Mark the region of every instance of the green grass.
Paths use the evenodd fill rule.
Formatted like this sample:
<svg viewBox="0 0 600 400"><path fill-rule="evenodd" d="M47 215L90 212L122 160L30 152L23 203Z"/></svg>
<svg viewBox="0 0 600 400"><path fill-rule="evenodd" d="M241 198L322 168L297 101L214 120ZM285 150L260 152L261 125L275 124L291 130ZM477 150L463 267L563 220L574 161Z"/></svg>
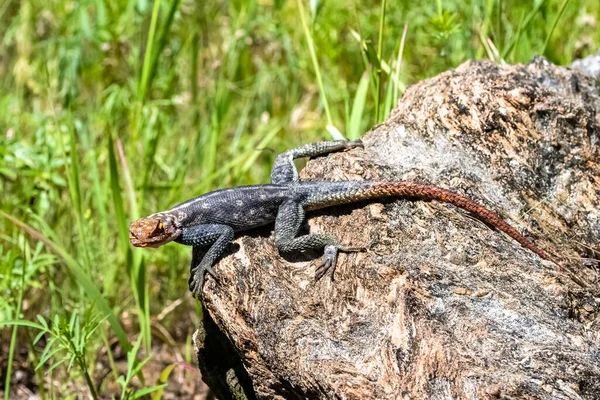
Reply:
<svg viewBox="0 0 600 400"><path fill-rule="evenodd" d="M128 242L128 222L215 188L268 181L272 159L282 150L311 141L344 137L356 138L387 116L406 86L456 66L470 58L489 58L502 63L526 62L539 53L561 65L596 51L600 44L600 4L594 0L480 1L383 2L266 1L112 0L6 0L0 6L0 232L0 320L2 339L0 360L6 398L16 370L36 366L34 380L42 398L62 398L82 391L100 398L162 393L175 364L164 365L154 359L159 343L166 343L190 364L189 338L197 321L196 308L186 289L190 249L171 244L157 251L133 249ZM160 380L149 380L150 369L163 371ZM64 385L48 385L48 376ZM109 371L96 369L99 362Z"/></svg>

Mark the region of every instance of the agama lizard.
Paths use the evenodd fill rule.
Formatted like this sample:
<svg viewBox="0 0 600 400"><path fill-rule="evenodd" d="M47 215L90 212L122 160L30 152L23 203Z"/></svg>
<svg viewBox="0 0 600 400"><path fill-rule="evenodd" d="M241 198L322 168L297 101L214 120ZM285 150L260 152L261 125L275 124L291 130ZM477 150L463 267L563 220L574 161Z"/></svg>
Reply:
<svg viewBox="0 0 600 400"><path fill-rule="evenodd" d="M159 212L133 222L130 226L130 242L136 247L158 247L172 241L193 247L189 291L200 297L206 272L216 278L213 266L232 240L235 232L245 231L275 222L274 241L280 253L324 248L324 257L316 272L316 280L328 273L333 275L339 251L357 251L357 249L340 245L337 240L329 236L317 234L298 235L307 211L374 198L397 197L407 197L449 203L472 213L479 219L506 234L542 258L559 264L496 214L485 207L462 195L436 186L399 181L300 181L293 159L315 156L362 146L362 141L331 141L309 144L284 152L277 157L271 173L271 183L229 188L207 193L178 205L167 211ZM209 247L201 259L199 250Z"/></svg>

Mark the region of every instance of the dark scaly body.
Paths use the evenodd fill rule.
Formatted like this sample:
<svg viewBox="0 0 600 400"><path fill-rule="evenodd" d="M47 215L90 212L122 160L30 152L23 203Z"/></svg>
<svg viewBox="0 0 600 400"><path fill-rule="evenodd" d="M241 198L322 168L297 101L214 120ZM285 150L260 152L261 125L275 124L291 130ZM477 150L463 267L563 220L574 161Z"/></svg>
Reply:
<svg viewBox="0 0 600 400"><path fill-rule="evenodd" d="M227 225L232 227L235 232L256 228L274 222L280 204L291 195L288 187L284 185L277 185L267 184L261 185L242 186L214 191L190 200L172 208L168 213L174 214L183 226L191 226L210 223Z"/></svg>
<svg viewBox="0 0 600 400"><path fill-rule="evenodd" d="M472 213L486 223L505 233L523 246L546 260L558 263L493 212L472 200L455 192L435 186L399 181L299 181L292 159L360 146L360 142L346 142L338 141L310 144L281 154L274 165L271 184L244 186L220 190L203 195L180 204L167 211L157 213L132 223L130 230L132 244L142 247L156 247L171 241L193 246L192 273L190 280L190 290L200 295L205 272L215 275L211 267L233 238L235 232L249 230L275 222L275 242L281 252L299 251L314 248L325 248L325 258L317 272L317 278L334 271L338 251L355 251L356 249L340 246L335 239L322 235L298 235L306 211L320 209L374 198L405 197L449 203ZM200 261L198 249L211 246Z"/></svg>

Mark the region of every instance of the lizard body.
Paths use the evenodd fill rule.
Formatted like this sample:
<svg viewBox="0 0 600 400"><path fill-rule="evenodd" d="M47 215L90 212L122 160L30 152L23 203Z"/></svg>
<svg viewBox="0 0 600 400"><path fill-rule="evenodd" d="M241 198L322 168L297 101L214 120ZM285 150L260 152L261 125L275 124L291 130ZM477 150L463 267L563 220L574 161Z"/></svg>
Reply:
<svg viewBox="0 0 600 400"><path fill-rule="evenodd" d="M271 175L271 183L222 189L202 195L178 205L167 211L159 212L133 222L130 227L130 241L136 247L157 247L172 241L192 247L190 290L196 295L200 296L206 272L215 276L212 266L234 238L234 233L275 223L274 236L277 249L283 253L324 247L324 257L316 273L317 280L327 273L332 274L335 268L338 251L356 251L356 248L341 246L334 238L324 235L309 234L298 236L306 211L318 209L375 198L396 197L407 197L449 203L472 213L481 220L506 234L542 258L559 264L496 214L480 204L458 193L432 185L426 185L402 181L300 181L293 160L297 158L314 156L355 147L362 147L361 141L330 141L310 144L282 153L276 159ZM207 247L207 251L201 259L199 250Z"/></svg>

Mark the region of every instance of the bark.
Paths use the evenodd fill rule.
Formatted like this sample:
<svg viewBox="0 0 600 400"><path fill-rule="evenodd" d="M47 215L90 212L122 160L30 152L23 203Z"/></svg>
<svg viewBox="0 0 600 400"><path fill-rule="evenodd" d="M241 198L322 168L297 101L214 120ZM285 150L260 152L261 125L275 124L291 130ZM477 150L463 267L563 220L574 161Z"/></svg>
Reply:
<svg viewBox="0 0 600 400"><path fill-rule="evenodd" d="M516 242L451 205L398 198L337 207L309 215L310 232L331 234L346 244L368 247L364 252L340 255L334 280L312 281L320 252L280 257L270 236L272 227L236 238L236 247L216 265L220 286L210 277L204 289L204 306L241 361L247 398L336 398L477 399L500 398L552 399L600 399L600 276L598 264L600 257L600 85L591 76L537 59L527 65L501 66L488 62L471 62L409 88L388 120L364 135L365 148L311 160L301 174L301 180L392 179L431 183L466 194L495 211L561 260L562 269L519 246ZM222 390L216 394L224 399L231 395ZM212 362L203 358L204 369Z"/></svg>

